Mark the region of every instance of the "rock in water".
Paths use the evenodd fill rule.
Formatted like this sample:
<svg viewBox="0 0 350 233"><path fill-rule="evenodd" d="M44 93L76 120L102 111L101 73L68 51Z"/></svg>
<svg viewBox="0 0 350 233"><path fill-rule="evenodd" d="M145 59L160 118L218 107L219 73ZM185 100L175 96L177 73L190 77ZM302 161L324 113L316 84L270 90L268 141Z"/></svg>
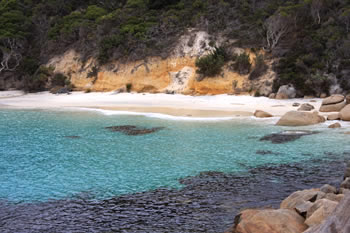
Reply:
<svg viewBox="0 0 350 233"><path fill-rule="evenodd" d="M310 111L314 109L315 109L313 105L306 103L304 104L302 104L298 110L299 111Z"/></svg>
<svg viewBox="0 0 350 233"><path fill-rule="evenodd" d="M255 117L260 118L266 118L273 117L273 115L271 115L271 114L261 110L256 110L254 114Z"/></svg>
<svg viewBox="0 0 350 233"><path fill-rule="evenodd" d="M291 111L283 115L276 125L283 126L301 126L317 124L325 121L325 118L319 115L316 111L312 113L307 112Z"/></svg>
<svg viewBox="0 0 350 233"><path fill-rule="evenodd" d="M164 127L160 127L148 128L140 127L132 125L124 125L120 126L116 126L106 127L104 128L107 129L113 132L121 132L127 135L131 136L142 135L153 133L158 131L164 129Z"/></svg>
<svg viewBox="0 0 350 233"><path fill-rule="evenodd" d="M284 131L280 133L269 134L261 138L260 137L260 141L270 141L275 144L279 144L297 140L303 136L310 135L317 133L318 132L308 131Z"/></svg>
<svg viewBox="0 0 350 233"><path fill-rule="evenodd" d="M336 123L329 125L328 128L341 128L341 125L339 123Z"/></svg>
<svg viewBox="0 0 350 233"><path fill-rule="evenodd" d="M346 121L350 121L350 105L346 105L340 112L339 115L341 120Z"/></svg>
<svg viewBox="0 0 350 233"><path fill-rule="evenodd" d="M272 209L249 209L243 211L236 217L235 222L236 224L232 232L237 233L281 233L285 232L292 233L300 233L306 230L308 226L304 222L304 218L292 210L284 209L280 209L276 210Z"/></svg>

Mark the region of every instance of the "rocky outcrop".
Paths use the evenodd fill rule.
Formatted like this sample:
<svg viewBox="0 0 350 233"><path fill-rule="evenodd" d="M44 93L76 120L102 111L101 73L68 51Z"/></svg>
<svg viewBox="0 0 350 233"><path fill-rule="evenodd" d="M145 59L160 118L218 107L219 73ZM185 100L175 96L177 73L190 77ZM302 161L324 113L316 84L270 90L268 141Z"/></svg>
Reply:
<svg viewBox="0 0 350 233"><path fill-rule="evenodd" d="M346 105L340 112L339 115L340 119L344 121L350 121L350 105Z"/></svg>
<svg viewBox="0 0 350 233"><path fill-rule="evenodd" d="M337 206L332 214L327 218L319 225L317 225L308 229L305 233L349 233L350 231L350 213L349 209L350 203L350 194L349 192Z"/></svg>
<svg viewBox="0 0 350 233"><path fill-rule="evenodd" d="M256 110L254 114L255 117L260 118L266 118L273 117L273 115L271 115L271 114L261 110Z"/></svg>
<svg viewBox="0 0 350 233"><path fill-rule="evenodd" d="M333 201L326 199L321 199L317 201L310 208L307 213L307 218L304 223L310 227L317 225L318 225L324 221L334 210L338 204L338 202Z"/></svg>
<svg viewBox="0 0 350 233"><path fill-rule="evenodd" d="M319 115L316 111L312 113L307 112L291 111L283 115L277 123L277 125L282 126L300 126L311 125L321 123L325 121L325 118Z"/></svg>
<svg viewBox="0 0 350 233"><path fill-rule="evenodd" d="M293 85L284 85L280 87L276 95L276 99L286 99L295 98L296 94L296 91Z"/></svg>
<svg viewBox="0 0 350 233"><path fill-rule="evenodd" d="M238 233L280 233L284 232L293 233L300 233L307 229L307 225L304 222L304 218L299 215L294 211L285 209L280 209L276 210L272 209L263 209L259 210L255 209L249 209L242 212L236 219L236 224L235 229L231 232Z"/></svg>
<svg viewBox="0 0 350 233"><path fill-rule="evenodd" d="M323 100L320 108L320 112L338 112L344 108L346 104L345 100L344 102L345 97L343 95L335 94Z"/></svg>
<svg viewBox="0 0 350 233"><path fill-rule="evenodd" d="M143 60L125 63L118 61L113 61L105 65L100 66L98 62L95 58L84 59L76 50L68 50L62 55L53 57L46 65L53 67L55 73L61 73L68 77L77 90L106 91L115 91L120 89L127 85L131 86L131 91L136 92L165 93L179 93L193 95L238 94L247 94L252 91L258 92L262 95L268 96L272 92L273 82L276 77L276 73L271 68L272 64L268 63L268 71L262 76L254 80L249 80L247 75L241 75L234 71L228 66L223 68L223 72L217 76L199 80L195 64L196 59L213 51L214 47L209 46L211 39L207 32L195 30L190 30L178 39L179 40L173 51L169 51L169 56L165 60L161 57L149 57ZM256 55L248 50L240 48L233 48L231 52L238 53L247 52L253 60ZM222 43L223 39L216 38L217 47Z"/></svg>
<svg viewBox="0 0 350 233"><path fill-rule="evenodd" d="M298 111L310 111L316 108L312 105L307 103L305 103L301 105L299 109L298 107Z"/></svg>

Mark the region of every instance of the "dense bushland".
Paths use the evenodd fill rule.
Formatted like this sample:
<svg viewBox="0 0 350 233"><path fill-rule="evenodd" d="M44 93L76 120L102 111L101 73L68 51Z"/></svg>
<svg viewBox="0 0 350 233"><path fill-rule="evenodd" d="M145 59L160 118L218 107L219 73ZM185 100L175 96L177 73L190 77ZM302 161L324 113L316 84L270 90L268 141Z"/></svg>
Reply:
<svg viewBox="0 0 350 233"><path fill-rule="evenodd" d="M350 89L349 77L350 73L350 0L172 0L0 0L0 78L15 76L25 84L35 86L46 79L38 76L40 68L52 55L59 54L70 48L74 48L87 59L92 56L97 57L100 65L116 59L127 61L142 59L148 56L157 56L166 57L175 44L180 35L189 27L194 27L205 31L214 36L218 35L237 40L233 46L257 49L265 48L267 57L277 58L274 67L278 74L278 79L275 83L275 87L292 82L302 94L316 94L321 91L328 91L329 77L335 77L344 89ZM213 56L199 62L199 72L209 76L219 73L223 63L220 56ZM254 67L236 67L241 74L250 73L250 79L257 79L267 68L260 62ZM207 68L209 64L215 64L212 71Z"/></svg>

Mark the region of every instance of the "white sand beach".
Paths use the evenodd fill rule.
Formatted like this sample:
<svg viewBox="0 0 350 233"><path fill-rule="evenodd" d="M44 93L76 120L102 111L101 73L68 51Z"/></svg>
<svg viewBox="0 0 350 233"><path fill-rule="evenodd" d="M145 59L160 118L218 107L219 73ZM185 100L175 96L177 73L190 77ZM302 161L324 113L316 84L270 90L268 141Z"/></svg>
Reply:
<svg viewBox="0 0 350 233"><path fill-rule="evenodd" d="M195 96L159 94L137 93L123 93L117 94L110 92L96 92L92 93L74 92L68 95L64 94L57 95L45 92L25 94L19 91L4 91L0 93L0 108L7 108L30 109L66 109L79 108L100 109L116 111L143 113L160 113L174 116L195 117L233 117L252 116L256 109L263 110L277 116L282 116L285 112L298 109L293 107L293 103L310 103L315 106L315 109L319 109L322 99L301 99L279 100L271 99L264 97L238 96L228 95L204 96Z"/></svg>

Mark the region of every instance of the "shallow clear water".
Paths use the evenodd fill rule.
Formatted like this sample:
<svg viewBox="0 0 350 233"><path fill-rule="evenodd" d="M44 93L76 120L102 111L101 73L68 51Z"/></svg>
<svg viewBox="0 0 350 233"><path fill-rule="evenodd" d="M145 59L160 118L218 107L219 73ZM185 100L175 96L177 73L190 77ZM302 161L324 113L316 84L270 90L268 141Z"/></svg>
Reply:
<svg viewBox="0 0 350 233"><path fill-rule="evenodd" d="M284 144L273 144L268 141L259 141L259 138L267 134L279 132L287 128L273 126L273 121L259 121L252 119L236 119L225 121L180 121L134 116L106 115L92 112L0 110L0 199L12 202L31 202L70 198L82 195L99 200L120 195L156 189L162 187L181 188L179 178L198 175L202 171L217 171L244 174L250 169L267 164L280 164L301 162L312 166L312 159L326 157L325 152L331 152L339 155L350 150L350 145L343 139L350 136L341 133L344 129L330 130L323 126L297 128L319 130L319 134L305 136L295 141ZM103 127L127 124L148 127L166 126L165 129L152 134L136 136L128 136L121 133L108 131ZM272 151L277 154L256 154L258 150ZM82 138L72 139L64 136L78 136Z"/></svg>

